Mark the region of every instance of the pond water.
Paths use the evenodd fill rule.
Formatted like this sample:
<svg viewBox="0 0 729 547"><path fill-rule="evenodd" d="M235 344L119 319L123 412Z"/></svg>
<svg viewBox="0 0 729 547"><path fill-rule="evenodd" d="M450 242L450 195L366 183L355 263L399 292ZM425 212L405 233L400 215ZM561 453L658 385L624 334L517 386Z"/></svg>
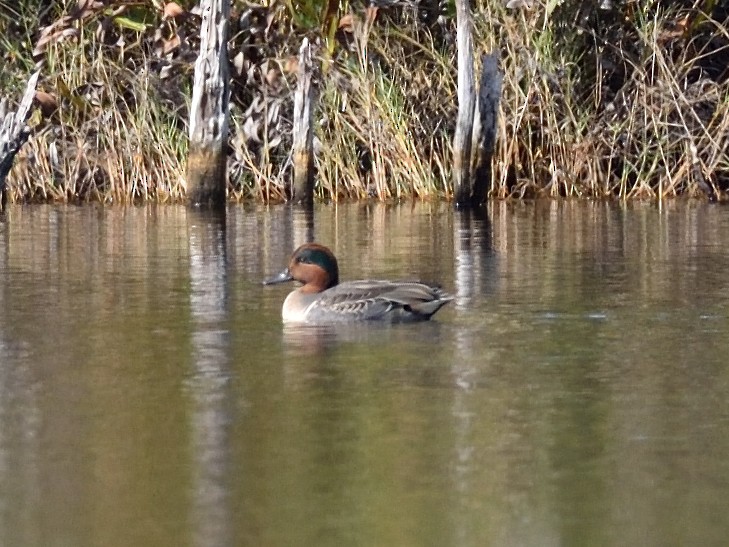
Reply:
<svg viewBox="0 0 729 547"><path fill-rule="evenodd" d="M230 207L225 223L182 207L12 206L0 226L0 546L366 545L430 546L726 545L729 530L729 208L699 203L627 204L538 202L492 204L487 217L453 212L447 204L316 206L313 218L286 207ZM369 324L330 329L283 327L280 307L291 286L261 287L260 280L283 267L292 248L312 238L332 247L340 261L341 278L435 279L457 297L428 323L393 326Z"/></svg>

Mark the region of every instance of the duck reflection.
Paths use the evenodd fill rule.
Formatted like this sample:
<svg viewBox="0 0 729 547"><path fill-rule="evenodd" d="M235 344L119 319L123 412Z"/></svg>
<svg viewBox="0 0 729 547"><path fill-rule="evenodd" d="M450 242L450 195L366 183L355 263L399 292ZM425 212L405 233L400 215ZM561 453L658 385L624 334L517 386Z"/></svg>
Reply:
<svg viewBox="0 0 729 547"><path fill-rule="evenodd" d="M284 323L282 333L284 351L291 356L323 356L340 348L342 344L353 343L364 343L378 340L387 329L374 323L357 324L351 323L331 324Z"/></svg>

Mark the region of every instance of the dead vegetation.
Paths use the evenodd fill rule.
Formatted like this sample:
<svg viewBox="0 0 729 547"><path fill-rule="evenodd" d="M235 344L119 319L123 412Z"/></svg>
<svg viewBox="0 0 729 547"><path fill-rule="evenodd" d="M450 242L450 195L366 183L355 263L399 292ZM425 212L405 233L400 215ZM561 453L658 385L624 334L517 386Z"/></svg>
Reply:
<svg viewBox="0 0 729 547"><path fill-rule="evenodd" d="M499 49L505 74L491 197L578 196L596 198L657 198L688 195L724 200L729 190L729 11L713 0L676 2L669 8L658 2L615 2L606 10L601 2L508 1L476 3L475 45L480 53ZM282 201L291 172L291 119L297 50L304 35L317 45L320 70L316 76L320 99L316 115L317 195L322 199L374 198L383 200L410 197L432 199L451 198L450 147L455 119L455 27L447 3L390 3L380 6L358 4L297 2L251 5L235 0L231 20L232 114L228 156L230 200ZM141 200L174 201L184 197L187 111L200 22L193 3L82 0L50 3L26 0L0 18L3 76L9 90L21 87L36 62L42 63L33 134L10 176L11 200L37 200L125 202Z"/></svg>

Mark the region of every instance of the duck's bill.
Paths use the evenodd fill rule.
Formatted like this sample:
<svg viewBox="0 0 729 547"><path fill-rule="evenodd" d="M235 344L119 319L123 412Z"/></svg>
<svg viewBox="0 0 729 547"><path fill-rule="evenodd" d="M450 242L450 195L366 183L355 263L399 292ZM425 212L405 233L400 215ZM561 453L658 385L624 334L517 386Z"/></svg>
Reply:
<svg viewBox="0 0 729 547"><path fill-rule="evenodd" d="M292 276L287 268L274 276L264 280L262 285L269 285L287 282L294 280Z"/></svg>

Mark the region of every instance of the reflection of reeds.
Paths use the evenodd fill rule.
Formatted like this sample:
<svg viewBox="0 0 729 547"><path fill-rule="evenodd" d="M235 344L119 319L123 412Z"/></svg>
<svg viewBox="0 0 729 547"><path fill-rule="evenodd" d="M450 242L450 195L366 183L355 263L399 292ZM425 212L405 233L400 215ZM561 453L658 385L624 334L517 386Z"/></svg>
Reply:
<svg viewBox="0 0 729 547"><path fill-rule="evenodd" d="M573 196L635 198L705 195L722 200L729 186L729 116L729 78L717 68L729 60L727 25L700 12L715 7L712 2L681 11L618 2L611 13L620 22L591 26L584 21L597 15L583 2L509 3L520 7L507 9L504 2L480 2L474 8L477 55L499 48L505 74L491 197ZM45 68L40 88L52 113L22 152L11 175L12 197L16 200L174 201L184 197L187 82L195 52L193 22L161 23L126 39L123 46L98 39L88 23L81 25L73 40L44 43ZM451 143L456 110L453 20L427 28L406 7L372 8L340 14L338 39L321 49L317 145L317 195L323 199L374 198L384 200L407 197L451 198ZM279 12L260 30L249 20L235 32L229 48L235 69L230 148L230 198L238 200L282 201L291 172L288 154L294 68L290 56L299 46L295 21L281 21ZM278 40L255 41L264 31ZM151 37L153 30L168 38Z"/></svg>
<svg viewBox="0 0 729 547"><path fill-rule="evenodd" d="M591 202L538 200L515 203L497 201L491 209L493 248L497 257L498 274L493 280L498 285L490 288L497 294L510 295L525 291L537 291L545 301L555 305L561 302L578 302L586 296L579 292L581 284L573 281L568 284L573 290L566 290L558 272L570 271L576 275L603 277L606 284L623 286L623 292L613 295L618 299L623 295L637 295L648 300L670 301L683 299L682 295L695 293L695 287L709 283L701 276L709 276L714 284L727 288L725 282L717 280L722 270L711 263L719 257L697 252L698 241L705 248L720 248L724 229L721 215L714 214L711 206L700 203L689 205L671 200L659 206L647 203L617 205L603 201ZM539 287L524 287L524 280L539 283ZM702 261L707 267L699 267Z"/></svg>
<svg viewBox="0 0 729 547"><path fill-rule="evenodd" d="M579 300L583 295L567 291L559 276L570 270L578 275L604 270L605 275L618 275L627 292L639 291L649 298L675 297L710 280L717 289L728 288L720 278L721 269L696 268L698 241L707 249L721 249L724 232L721 215L709 214L716 210L703 204L665 203L662 208L649 204L617 206L608 202L542 201L498 202L489 207L492 227L488 233L477 234L473 225L469 225L467 246L454 243L454 231L463 219L443 203L418 203L414 205L344 204L317 207L314 238L332 247L339 259L343 279L362 278L420 279L440 282L452 292L460 247L473 254L472 278L481 285L472 288L479 294L512 295L534 290L546 301ZM0 246L5 267L32 276L70 276L89 285L89 299L122 302L128 284L144 287L143 293L161 291L174 295L186 287L190 217L184 207L88 209L20 208L11 208L12 221L7 226L8 245ZM300 236L271 228L286 224L286 208L233 208L229 215L228 260L244 284L257 287L263 276L281 267ZM150 274L150 269L176 263L174 276ZM524 282L539 283L540 287L525 287ZM710 253L698 259L712 262ZM661 276L650 273L660 265ZM675 276L665 273L675 267Z"/></svg>

